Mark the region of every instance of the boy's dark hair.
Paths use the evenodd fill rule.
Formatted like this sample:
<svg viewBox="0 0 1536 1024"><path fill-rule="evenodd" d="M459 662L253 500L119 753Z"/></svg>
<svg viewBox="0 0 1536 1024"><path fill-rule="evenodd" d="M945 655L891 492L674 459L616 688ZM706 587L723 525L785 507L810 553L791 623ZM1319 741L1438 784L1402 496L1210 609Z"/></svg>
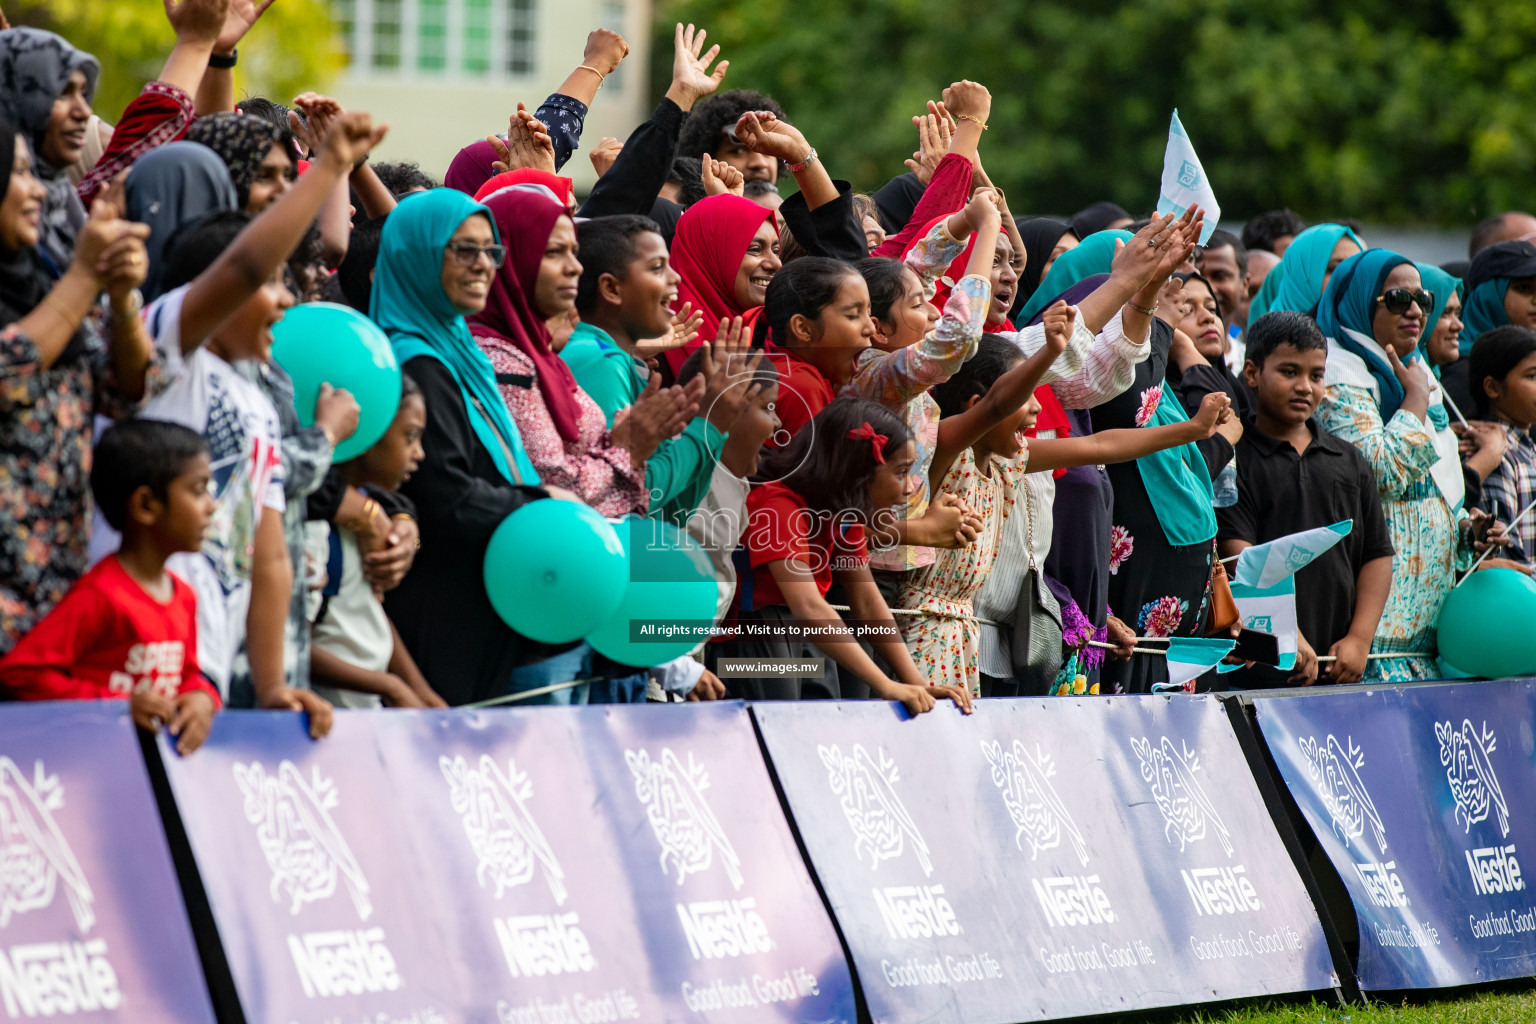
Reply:
<svg viewBox="0 0 1536 1024"><path fill-rule="evenodd" d="M132 418L114 423L102 435L95 448L90 476L90 486L96 504L109 524L120 533L125 528L128 499L139 487L148 486L158 500L167 501L170 483L185 471L188 463L199 454L206 454L209 449L202 435L182 425L158 420Z"/></svg>
<svg viewBox="0 0 1536 1024"><path fill-rule="evenodd" d="M417 163L410 161L381 161L372 164L373 171L383 184L397 199L405 194L418 189L428 190L439 187L439 183L421 169Z"/></svg>
<svg viewBox="0 0 1536 1024"><path fill-rule="evenodd" d="M681 156L698 158L707 153L713 155L720 143L722 130L735 125L742 115L750 111L769 111L781 120L787 120L785 113L776 101L765 94L751 90L735 89L717 94L694 107L680 134L677 152Z"/></svg>
<svg viewBox="0 0 1536 1024"><path fill-rule="evenodd" d="M621 281L627 278L629 264L635 260L637 251L636 238L647 232L662 234L659 225L648 217L637 215L617 215L590 219L576 225L582 270L576 300L576 310L584 317L596 311L598 303L598 281L603 274L611 274Z"/></svg>
<svg viewBox="0 0 1536 1024"><path fill-rule="evenodd" d="M1243 243L1235 234L1219 229L1212 232L1209 243L1203 247L1206 251L1229 246L1233 249L1235 261L1240 274L1246 274L1247 266L1247 250Z"/></svg>
<svg viewBox="0 0 1536 1024"><path fill-rule="evenodd" d="M278 133L277 141L282 144L297 174L297 164L300 157L298 145L288 118L290 108L261 97L250 97L236 103L236 111L261 118L274 126ZM302 111L298 115L304 119Z"/></svg>
<svg viewBox="0 0 1536 1024"><path fill-rule="evenodd" d="M1307 226L1300 216L1288 208L1263 212L1249 219L1242 228L1241 243L1246 250L1256 249L1273 252L1276 239L1289 235L1294 236L1304 230Z"/></svg>
<svg viewBox="0 0 1536 1024"><path fill-rule="evenodd" d="M689 355L678 369L674 383L677 387L685 386L690 380L701 372L703 346ZM777 385L781 378L777 367L771 359L764 358L760 362L751 382L767 385Z"/></svg>
<svg viewBox="0 0 1536 1024"><path fill-rule="evenodd" d="M1286 310L1277 310L1262 315L1248 326L1245 338L1245 361L1252 361L1261 372L1268 356L1283 344L1289 344L1300 351L1326 350L1326 340L1316 321L1303 313Z"/></svg>
<svg viewBox="0 0 1536 1024"><path fill-rule="evenodd" d="M762 461L756 482L781 480L804 499L810 509L827 513L853 512L861 516L869 515L868 485L880 464L873 453L873 442L847 436L867 422L876 433L887 437L880 454L889 462L914 436L902 419L877 402L853 398L838 398L825 407L793 437L787 446L769 451Z"/></svg>
<svg viewBox="0 0 1536 1024"><path fill-rule="evenodd" d="M981 338L975 355L947 380L933 387L930 393L938 404L944 417L962 413L971 397L985 395L1002 375L1025 358L1023 353L1014 345L993 334L984 334Z"/></svg>
<svg viewBox="0 0 1536 1024"><path fill-rule="evenodd" d="M164 250L164 268L162 274L162 293L189 283L215 262L252 219L243 211L218 211L178 227L167 239Z"/></svg>
<svg viewBox="0 0 1536 1024"><path fill-rule="evenodd" d="M771 335L775 343L787 347L793 347L789 323L794 315L802 315L814 322L834 300L846 278L859 274L854 265L833 258L805 256L786 263L775 275L767 288L764 308L754 328L753 345L760 348Z"/></svg>
<svg viewBox="0 0 1536 1024"><path fill-rule="evenodd" d="M1485 382L1490 377L1502 384L1507 376L1523 360L1536 351L1536 332L1524 327L1507 325L1486 332L1474 340L1469 358L1469 386L1479 414L1485 416L1490 412L1491 401L1485 392Z"/></svg>
<svg viewBox="0 0 1536 1024"><path fill-rule="evenodd" d="M376 266L384 222L387 218L388 214L374 220L365 220L351 232L346 255L334 276L345 298L346 304L365 315L369 313L372 288L372 272Z"/></svg>
<svg viewBox="0 0 1536 1024"><path fill-rule="evenodd" d="M679 191L677 201L680 206L687 208L706 197L702 177L702 166L699 157L675 157L667 182L676 185Z"/></svg>
<svg viewBox="0 0 1536 1024"><path fill-rule="evenodd" d="M902 260L883 257L867 257L856 262L854 266L863 277L870 292L872 316L881 321L889 321L896 304L901 301L905 291L904 284L906 265Z"/></svg>

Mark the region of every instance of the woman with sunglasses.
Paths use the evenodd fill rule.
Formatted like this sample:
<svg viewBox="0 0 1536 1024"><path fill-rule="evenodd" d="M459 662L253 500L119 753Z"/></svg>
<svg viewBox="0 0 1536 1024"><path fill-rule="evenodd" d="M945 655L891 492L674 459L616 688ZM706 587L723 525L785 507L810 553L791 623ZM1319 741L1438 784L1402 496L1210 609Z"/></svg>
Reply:
<svg viewBox="0 0 1536 1024"><path fill-rule="evenodd" d="M1324 397L1317 414L1322 427L1355 445L1373 466L1395 551L1391 590L1371 647L1372 653L1435 653L1435 625L1458 568L1465 569L1487 538L1492 520L1480 511L1469 515L1463 507L1465 489L1455 436L1450 429L1439 386L1417 349L1437 299L1423 287L1418 267L1397 253L1377 248L1348 258L1333 273L1318 308L1318 323L1329 340ZM1379 659L1369 662L1364 680L1404 681L1440 677L1435 657Z"/></svg>
<svg viewBox="0 0 1536 1024"><path fill-rule="evenodd" d="M390 214L381 236L369 314L387 334L402 367L419 385L429 411L422 439L424 459L400 491L416 505L422 545L410 572L386 597L386 609L414 660L448 703L458 705L507 693L514 669L555 652L513 632L496 614L485 591L482 562L492 533L513 510L548 495L499 392L491 360L477 347L464 318L484 310L497 268L506 255L490 211L461 192L443 187L408 197Z"/></svg>

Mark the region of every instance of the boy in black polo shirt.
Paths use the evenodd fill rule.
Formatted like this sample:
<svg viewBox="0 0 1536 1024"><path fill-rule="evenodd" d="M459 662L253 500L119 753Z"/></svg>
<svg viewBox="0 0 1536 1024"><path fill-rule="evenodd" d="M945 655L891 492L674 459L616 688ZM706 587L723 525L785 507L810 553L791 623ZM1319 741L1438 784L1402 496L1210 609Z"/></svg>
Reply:
<svg viewBox="0 0 1536 1024"><path fill-rule="evenodd" d="M1239 497L1235 505L1217 510L1219 548L1223 558L1287 535L1350 519L1354 525L1351 534L1295 574L1296 606L1300 634L1294 671L1290 674L1267 666L1252 666L1224 678L1233 690L1327 683L1359 682L1390 587L1393 550L1371 466L1352 445L1323 430L1312 418L1324 394L1326 342L1314 320L1300 313L1276 310L1257 319L1248 329L1244 378L1255 394L1255 410L1236 449ZM1319 666L1317 654L1324 651L1338 660Z"/></svg>

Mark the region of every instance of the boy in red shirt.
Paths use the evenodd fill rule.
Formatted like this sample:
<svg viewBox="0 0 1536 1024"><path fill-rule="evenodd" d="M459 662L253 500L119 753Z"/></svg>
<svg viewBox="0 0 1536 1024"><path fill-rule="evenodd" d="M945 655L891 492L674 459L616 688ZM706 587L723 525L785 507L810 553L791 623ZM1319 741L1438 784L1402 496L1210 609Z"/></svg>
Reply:
<svg viewBox="0 0 1536 1024"><path fill-rule="evenodd" d="M207 443L197 432L169 422L135 419L112 425L97 444L90 481L93 494L107 521L122 534L122 546L79 580L56 608L0 661L0 695L25 700L129 698L135 724L150 731L165 723L183 756L204 742L221 702L216 689L200 674L196 659L196 598L192 586L164 571L167 557L181 551L198 551L215 506L208 488L211 474Z"/></svg>

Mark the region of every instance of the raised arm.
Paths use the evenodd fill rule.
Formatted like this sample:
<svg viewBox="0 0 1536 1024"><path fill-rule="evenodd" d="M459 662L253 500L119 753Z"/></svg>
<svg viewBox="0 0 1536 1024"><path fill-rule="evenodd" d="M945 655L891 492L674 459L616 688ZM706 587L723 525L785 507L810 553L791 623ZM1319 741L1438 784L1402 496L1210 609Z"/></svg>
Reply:
<svg viewBox="0 0 1536 1024"><path fill-rule="evenodd" d="M353 165L386 135L387 126L374 127L367 113L347 113L338 117L326 139L321 157L296 184L247 226L217 260L193 281L181 306L180 338L183 353L191 353L209 336L286 261L301 240L338 181L350 172Z"/></svg>
<svg viewBox="0 0 1536 1024"><path fill-rule="evenodd" d="M205 54L200 84L196 86L196 112L198 116L235 111L234 68L239 43L275 0L228 0L228 9L211 51L214 60L210 61Z"/></svg>
<svg viewBox="0 0 1536 1024"><path fill-rule="evenodd" d="M1035 472L1089 465L1105 465L1132 461L1156 452L1197 442L1212 436L1220 425L1230 419L1230 401L1224 393L1216 392L1206 396L1196 417L1182 422L1142 428L1106 430L1082 437L1031 440L1029 448L1028 472Z"/></svg>

